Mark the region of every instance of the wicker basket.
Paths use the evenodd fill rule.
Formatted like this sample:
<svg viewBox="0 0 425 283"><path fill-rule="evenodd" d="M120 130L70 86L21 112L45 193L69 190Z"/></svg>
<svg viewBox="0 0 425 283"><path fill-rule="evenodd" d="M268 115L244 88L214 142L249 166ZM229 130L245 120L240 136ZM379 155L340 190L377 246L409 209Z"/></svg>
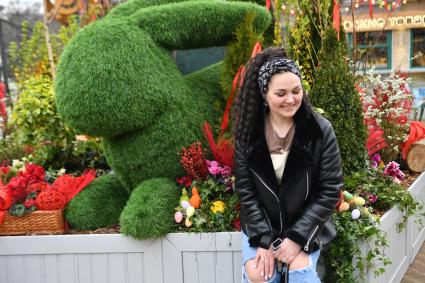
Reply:
<svg viewBox="0 0 425 283"><path fill-rule="evenodd" d="M63 216L63 210L45 211L39 210L26 215L21 217L10 216L7 212L3 222L0 226L0 235L13 235L36 234L62 234L65 230L65 224Z"/></svg>

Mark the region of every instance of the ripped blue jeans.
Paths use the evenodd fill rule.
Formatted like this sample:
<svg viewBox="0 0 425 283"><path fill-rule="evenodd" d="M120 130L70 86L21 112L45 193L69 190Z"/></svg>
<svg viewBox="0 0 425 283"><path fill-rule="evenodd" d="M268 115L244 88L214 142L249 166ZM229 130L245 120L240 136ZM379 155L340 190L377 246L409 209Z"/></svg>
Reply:
<svg viewBox="0 0 425 283"><path fill-rule="evenodd" d="M317 263L320 253L320 249L308 255L309 257L309 265L303 269L290 270L288 275L289 283L319 283L321 282L316 271L317 267ZM245 263L249 260L254 259L257 253L257 248L249 247L248 237L242 232L242 256L243 260L242 273L242 283L251 283L247 275L245 268ZM275 265L275 269L271 278L263 282L270 283L279 283L281 279L282 273L277 271L277 262ZM286 270L282 270L283 273Z"/></svg>

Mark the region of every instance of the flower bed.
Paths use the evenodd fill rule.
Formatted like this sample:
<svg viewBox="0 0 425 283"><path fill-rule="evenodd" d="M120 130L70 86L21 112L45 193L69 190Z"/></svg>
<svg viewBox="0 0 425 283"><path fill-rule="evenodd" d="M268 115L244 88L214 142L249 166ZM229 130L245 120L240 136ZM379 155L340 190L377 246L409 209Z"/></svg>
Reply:
<svg viewBox="0 0 425 283"><path fill-rule="evenodd" d="M14 236L1 238L0 247L0 282L59 282L185 282L241 282L241 253L240 232L221 232L219 233L171 233L160 239L139 241L117 234L38 236ZM397 232L396 224L400 222L403 216L397 208L393 208L382 216L380 226L387 234L390 248L385 249L385 254L392 262L381 276L375 278L372 270L368 270L364 282L399 282L425 239L425 229L418 230L419 226L412 219L401 233ZM408 189L417 200L425 201L425 172ZM365 252L371 248L364 242L361 249Z"/></svg>

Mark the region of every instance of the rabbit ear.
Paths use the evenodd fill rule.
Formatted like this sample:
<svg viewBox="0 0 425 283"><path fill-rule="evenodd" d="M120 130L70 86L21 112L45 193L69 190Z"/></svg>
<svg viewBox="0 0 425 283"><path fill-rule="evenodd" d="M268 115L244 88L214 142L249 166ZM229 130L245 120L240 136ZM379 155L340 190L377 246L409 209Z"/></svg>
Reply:
<svg viewBox="0 0 425 283"><path fill-rule="evenodd" d="M247 13L253 13L256 15L254 25L259 32L264 31L270 23L271 19L270 13L264 8L256 4L231 1L198 0L155 6L139 10L130 17L133 20L137 23L139 27L149 33L153 40L163 47L170 50L198 48L224 45L232 36L237 25L243 20Z"/></svg>
<svg viewBox="0 0 425 283"><path fill-rule="evenodd" d="M145 8L166 4L187 1L191 1L189 0L130 0L127 2L119 5L110 11L106 17L106 19L110 19L117 18L126 17L130 16L139 10Z"/></svg>

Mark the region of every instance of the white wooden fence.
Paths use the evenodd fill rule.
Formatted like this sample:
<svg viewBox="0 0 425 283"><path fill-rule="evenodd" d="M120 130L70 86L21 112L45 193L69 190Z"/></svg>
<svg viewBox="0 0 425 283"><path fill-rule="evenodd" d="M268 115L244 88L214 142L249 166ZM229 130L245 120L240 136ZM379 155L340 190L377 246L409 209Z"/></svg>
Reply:
<svg viewBox="0 0 425 283"><path fill-rule="evenodd" d="M241 282L241 234L236 232L194 234L178 233L168 234L165 238L139 241L118 234L90 235L28 236L18 236L0 237L0 283L20 283L24 282L39 283L117 283L148 282L206 283L213 282L220 283ZM378 278L374 277L372 272L367 275L366 282L399 282L403 276L425 239L425 229L419 231L416 223L410 221L406 229L401 233L396 233L396 225L403 215L396 209L392 209L382 217L381 229L387 231L390 245L386 252L393 264L386 267L386 273ZM409 190L418 198L425 202L425 174L422 174Z"/></svg>

